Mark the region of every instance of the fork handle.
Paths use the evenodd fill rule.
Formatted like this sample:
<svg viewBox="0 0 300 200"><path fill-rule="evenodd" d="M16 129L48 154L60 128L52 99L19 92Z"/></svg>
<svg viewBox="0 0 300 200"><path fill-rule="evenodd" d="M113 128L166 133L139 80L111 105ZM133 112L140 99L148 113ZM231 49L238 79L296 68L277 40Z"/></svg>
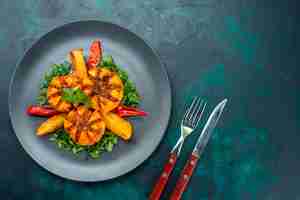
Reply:
<svg viewBox="0 0 300 200"><path fill-rule="evenodd" d="M182 195L185 190L192 175L195 168L196 168L199 157L197 154L193 153L192 153L189 159L181 173L181 174L171 195L170 200L180 200L182 196Z"/></svg>
<svg viewBox="0 0 300 200"><path fill-rule="evenodd" d="M162 193L165 187L169 177L174 167L177 160L177 154L173 152L171 154L170 152L169 158L167 162L164 166L163 171L160 176L155 185L150 195L149 200L159 200Z"/></svg>

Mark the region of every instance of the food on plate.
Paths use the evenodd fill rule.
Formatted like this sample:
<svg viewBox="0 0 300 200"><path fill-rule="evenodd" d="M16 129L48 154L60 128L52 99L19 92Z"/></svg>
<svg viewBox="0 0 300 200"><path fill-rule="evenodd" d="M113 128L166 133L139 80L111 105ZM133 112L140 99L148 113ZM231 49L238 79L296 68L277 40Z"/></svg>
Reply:
<svg viewBox="0 0 300 200"><path fill-rule="evenodd" d="M116 110L115 113L121 117L130 117L143 116L147 116L148 114L148 113L144 111L134 107L128 107L123 105L119 105Z"/></svg>
<svg viewBox="0 0 300 200"><path fill-rule="evenodd" d="M53 132L62 127L63 127L64 123L65 114L60 114L51 117L45 121L37 128L37 132L36 132L38 136L42 136Z"/></svg>
<svg viewBox="0 0 300 200"><path fill-rule="evenodd" d="M83 53L83 49L75 49L71 51L69 55L71 62L73 66L74 72L72 72L80 78L87 78L87 69Z"/></svg>
<svg viewBox="0 0 300 200"><path fill-rule="evenodd" d="M102 60L102 50L101 43L98 39L97 41L94 41L91 45L89 53L89 58L88 56L87 64L88 68L92 68L97 67Z"/></svg>
<svg viewBox="0 0 300 200"><path fill-rule="evenodd" d="M49 106L41 106L35 105L37 106L29 106L27 109L27 114L32 116L47 117L51 117L55 115L58 115L60 112L54 109Z"/></svg>
<svg viewBox="0 0 300 200"><path fill-rule="evenodd" d="M91 98L93 108L97 110L101 110L102 112L106 113L113 110L115 108L121 103L123 97L123 93L124 87L122 81L119 77L117 73L105 68L93 68L88 71L89 76L93 80L94 84L93 84L91 89L93 92L93 94Z"/></svg>
<svg viewBox="0 0 300 200"><path fill-rule="evenodd" d="M99 111L93 111L84 106L79 106L68 113L64 121L64 128L73 140L75 142L78 144L83 145L92 145L98 142L103 136L105 131L105 127L106 125L103 120Z"/></svg>
<svg viewBox="0 0 300 200"><path fill-rule="evenodd" d="M133 133L133 129L131 123L127 120L120 117L117 114L110 112L104 115L103 114L103 118L107 127L110 131L114 133L120 137L125 140L127 140L131 139Z"/></svg>
<svg viewBox="0 0 300 200"><path fill-rule="evenodd" d="M127 117L138 116L145 116L149 113L143 111L137 107L141 99L134 84L129 78L126 72L117 66L111 56L107 55L103 55L102 43L97 40L92 42L89 51L89 55L85 56L83 49L80 48L71 50L68 56L70 61L59 64L55 64L45 76L42 81L39 94L37 100L37 105L32 105L27 108L27 114L31 116L50 117L37 128L37 135L42 136L49 135L50 140L54 142L58 147L76 154L84 151L92 158L97 158L104 152L111 152L117 143L119 138L126 141L130 141L133 136L133 126Z"/></svg>
<svg viewBox="0 0 300 200"><path fill-rule="evenodd" d="M67 112L71 110L73 105L69 102L63 99L62 97L65 88L71 88L78 87L79 83L79 78L73 75L67 75L63 76L58 76L52 79L48 87L47 94L47 96L48 102L50 106L58 111L63 112Z"/></svg>
<svg viewBox="0 0 300 200"><path fill-rule="evenodd" d="M52 80L54 78L58 76L61 76L69 74L71 70L71 66L69 62L64 62L60 64L55 64L51 66L50 70L44 76L41 82L40 87L39 93L36 99L38 105L45 106L43 105L48 105L47 91L48 89L49 84Z"/></svg>

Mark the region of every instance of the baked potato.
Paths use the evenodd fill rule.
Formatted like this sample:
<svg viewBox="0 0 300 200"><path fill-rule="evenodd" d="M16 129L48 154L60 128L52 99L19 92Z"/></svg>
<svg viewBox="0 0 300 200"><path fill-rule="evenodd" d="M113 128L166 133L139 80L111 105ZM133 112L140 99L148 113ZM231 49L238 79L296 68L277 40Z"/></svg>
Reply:
<svg viewBox="0 0 300 200"><path fill-rule="evenodd" d="M87 69L83 53L83 49L74 49L69 53L69 57L73 67L73 72L80 78L86 78L87 76Z"/></svg>
<svg viewBox="0 0 300 200"><path fill-rule="evenodd" d="M36 134L39 136L48 135L46 134L52 133L59 129L60 128L62 128L64 124L65 114L60 114L49 118L38 127L37 130Z"/></svg>
<svg viewBox="0 0 300 200"><path fill-rule="evenodd" d="M116 114L111 112L104 114L103 117L104 121L106 125L106 128L111 131L115 134L122 138L122 139L127 140L131 139L133 134L133 128L131 123L125 119L124 119L120 117Z"/></svg>

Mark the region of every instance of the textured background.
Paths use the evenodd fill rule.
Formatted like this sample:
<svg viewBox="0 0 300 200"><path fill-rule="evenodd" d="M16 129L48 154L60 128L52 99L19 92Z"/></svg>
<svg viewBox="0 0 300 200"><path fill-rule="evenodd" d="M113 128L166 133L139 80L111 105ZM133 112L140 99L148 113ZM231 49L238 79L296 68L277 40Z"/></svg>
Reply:
<svg viewBox="0 0 300 200"><path fill-rule="evenodd" d="M182 113L184 103L194 95L206 96L212 106L223 97L229 97L229 103L220 123L184 196L186 200L231 199L258 199L275 200L280 199L295 200L300 199L299 178L300 159L296 157L300 154L299 140L300 112L299 101L299 67L299 32L296 0L279 1L257 0L120 0L26 0L22 1L12 0L0 0L0 63L1 67L0 80L1 131L0 138L0 191L1 199L62 199L83 200L87 199L138 200L146 199L158 175L170 149L175 142L178 131L178 120ZM7 99L9 80L17 61L36 39L58 25L82 19L97 19L120 24L146 39L159 53L168 70L173 88L173 113L167 133L158 149L146 162L131 173L111 181L96 183L80 183L70 181L54 176L38 166L23 150L12 131L8 116ZM167 190L170 191L191 149L196 135L193 135L185 147Z"/></svg>

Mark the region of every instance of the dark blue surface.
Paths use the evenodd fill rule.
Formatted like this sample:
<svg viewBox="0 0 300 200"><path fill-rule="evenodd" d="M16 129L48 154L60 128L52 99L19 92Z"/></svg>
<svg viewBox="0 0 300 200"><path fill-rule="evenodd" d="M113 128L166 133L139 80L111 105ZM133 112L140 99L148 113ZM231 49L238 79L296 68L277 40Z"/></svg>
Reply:
<svg viewBox="0 0 300 200"><path fill-rule="evenodd" d="M299 80L299 31L298 1L238 0L148 0L144 1L134 0L86 0L78 1L56 0L28 0L24 1L4 0L0 2L0 48L1 62L0 85L1 105L0 164L0 193L3 199L131 199L146 199L165 160L168 152L175 143L178 132L177 123L182 113L184 103L194 95L206 96L212 106L223 97L229 97L229 103L217 130L192 180L184 199L202 200L207 199L289 199L293 200L300 198L299 183L300 153L299 140L300 113ZM120 24L146 39L159 53L168 70L173 88L173 114L169 128L163 141L153 156L135 171L112 181L92 184L76 183L59 178L38 167L23 150L12 131L9 121L7 105L7 99L9 80L17 61L36 39L56 26L80 19L97 19ZM191 149L197 135L193 135L188 141L165 195L167 197Z"/></svg>

